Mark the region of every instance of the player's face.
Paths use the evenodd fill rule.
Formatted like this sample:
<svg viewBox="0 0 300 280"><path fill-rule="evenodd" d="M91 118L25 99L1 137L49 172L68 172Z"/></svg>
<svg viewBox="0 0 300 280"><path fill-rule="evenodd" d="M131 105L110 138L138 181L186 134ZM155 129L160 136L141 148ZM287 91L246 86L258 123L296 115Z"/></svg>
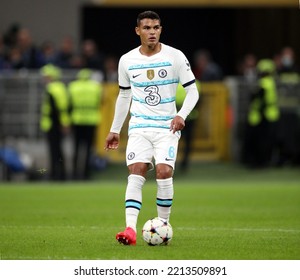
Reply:
<svg viewBox="0 0 300 280"><path fill-rule="evenodd" d="M146 18L140 21L140 25L136 28L136 34L140 36L141 41L142 45L145 45L151 48L152 47L156 46L159 41L161 33L162 28L159 20L148 19Z"/></svg>

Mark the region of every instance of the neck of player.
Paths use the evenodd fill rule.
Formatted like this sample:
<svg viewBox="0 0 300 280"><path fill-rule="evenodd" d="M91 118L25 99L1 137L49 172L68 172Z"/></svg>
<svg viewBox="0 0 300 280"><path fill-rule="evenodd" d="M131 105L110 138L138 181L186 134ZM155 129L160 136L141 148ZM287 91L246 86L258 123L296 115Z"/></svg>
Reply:
<svg viewBox="0 0 300 280"><path fill-rule="evenodd" d="M155 54L160 52L161 48L161 43L159 42L154 45L151 44L147 45L142 45L140 49L140 53L143 55L148 56L156 55Z"/></svg>

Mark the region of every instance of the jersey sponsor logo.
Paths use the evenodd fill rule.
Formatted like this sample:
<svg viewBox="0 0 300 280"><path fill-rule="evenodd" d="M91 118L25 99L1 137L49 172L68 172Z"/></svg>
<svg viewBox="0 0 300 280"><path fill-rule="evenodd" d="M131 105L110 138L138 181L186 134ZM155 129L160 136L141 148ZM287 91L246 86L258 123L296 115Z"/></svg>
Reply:
<svg viewBox="0 0 300 280"><path fill-rule="evenodd" d="M175 160L171 158L167 158L166 156L165 160L168 161L173 161Z"/></svg>
<svg viewBox="0 0 300 280"><path fill-rule="evenodd" d="M141 73L133 75L132 76L133 79L141 75Z"/></svg>
<svg viewBox="0 0 300 280"><path fill-rule="evenodd" d="M144 91L149 94L145 97L145 103L146 103L151 106L155 106L159 104L161 100L161 97L158 92L159 92L159 88L156 86L149 86L144 89Z"/></svg>
<svg viewBox="0 0 300 280"><path fill-rule="evenodd" d="M154 70L153 69L149 69L148 71L147 69L147 77L150 81L151 80L154 78L155 74Z"/></svg>
<svg viewBox="0 0 300 280"><path fill-rule="evenodd" d="M164 69L160 69L158 73L159 77L164 78L167 76L167 71Z"/></svg>

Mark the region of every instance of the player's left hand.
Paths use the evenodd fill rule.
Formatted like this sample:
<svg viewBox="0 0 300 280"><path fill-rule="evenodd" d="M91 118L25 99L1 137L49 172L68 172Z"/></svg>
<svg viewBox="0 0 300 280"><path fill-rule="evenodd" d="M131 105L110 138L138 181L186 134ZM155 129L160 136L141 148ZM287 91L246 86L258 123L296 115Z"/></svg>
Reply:
<svg viewBox="0 0 300 280"><path fill-rule="evenodd" d="M179 116L175 116L175 117L172 121L170 127L170 132L171 130L174 134L177 130L178 131L182 130L185 126L185 122L183 118Z"/></svg>

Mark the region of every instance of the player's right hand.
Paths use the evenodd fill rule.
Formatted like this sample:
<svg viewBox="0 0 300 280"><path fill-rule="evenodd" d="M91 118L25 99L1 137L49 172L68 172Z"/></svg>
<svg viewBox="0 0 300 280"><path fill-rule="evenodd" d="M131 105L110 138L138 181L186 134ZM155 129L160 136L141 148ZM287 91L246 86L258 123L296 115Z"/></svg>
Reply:
<svg viewBox="0 0 300 280"><path fill-rule="evenodd" d="M116 133L110 132L107 137L106 140L105 146L105 150L108 150L113 149L113 150L117 149L119 145L120 135Z"/></svg>

